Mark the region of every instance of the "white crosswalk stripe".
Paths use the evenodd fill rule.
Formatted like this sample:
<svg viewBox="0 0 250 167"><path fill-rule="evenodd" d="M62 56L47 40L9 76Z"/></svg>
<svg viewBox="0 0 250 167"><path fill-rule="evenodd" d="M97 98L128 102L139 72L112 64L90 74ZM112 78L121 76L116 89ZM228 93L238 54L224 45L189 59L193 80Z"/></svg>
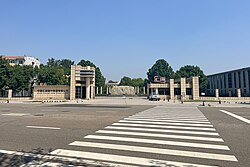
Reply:
<svg viewBox="0 0 250 167"><path fill-rule="evenodd" d="M216 130L211 123L197 108L189 108L187 111L182 108L180 110L170 111L173 109L162 106L158 106L125 118L108 126L103 129L98 130L95 134L88 135L82 138L83 141L75 141L69 144L73 150L63 149L58 149L51 152L50 154L54 155L87 159L100 161L108 163L113 163L136 166L172 166L185 167L189 166L196 167L211 167L211 162L206 164L207 161L212 160L223 162L236 162L238 161L234 155L228 155L229 147L225 145L223 140L216 131ZM192 159L204 159L205 161L194 161L199 162L202 164L192 163ZM180 161L172 160L170 156L179 157ZM164 157L157 155L165 155ZM150 156L145 155L150 154Z"/></svg>
<svg viewBox="0 0 250 167"><path fill-rule="evenodd" d="M116 129L123 130L136 131L140 131L155 132L170 133L185 134L189 134L204 135L215 136L219 136L219 134L215 132L206 132L194 131L190 131L174 130L160 129L144 128L140 128L126 127L112 126L108 126L104 128L107 129Z"/></svg>
<svg viewBox="0 0 250 167"><path fill-rule="evenodd" d="M150 121L165 122L171 122L182 123L186 123L201 124L210 124L210 122L208 121L188 121L174 120L169 120L155 119L147 119L149 118L145 119L139 118L135 118L129 117L131 118L124 118L124 120L128 120L143 121Z"/></svg>
<svg viewBox="0 0 250 167"><path fill-rule="evenodd" d="M158 125L142 124L136 124L132 123L134 124L130 123L131 124L127 123L114 123L111 125L126 126L141 127L149 127L158 128L173 129L182 129L191 130L210 131L217 131L213 128L205 128L195 127L191 127L175 126L166 126Z"/></svg>
<svg viewBox="0 0 250 167"><path fill-rule="evenodd" d="M190 151L175 150L158 148L141 147L137 146L132 146L113 144L107 144L92 142L86 142L76 141L74 142L69 144L69 145L87 147L92 147L108 149L115 149L120 150L135 151L144 152L161 154L172 155L180 156L193 157L193 156L197 158L212 159L230 161L236 161L238 160L234 157L236 156L229 155L225 155L210 153L205 153Z"/></svg>
<svg viewBox="0 0 250 167"><path fill-rule="evenodd" d="M52 152L51 153L52 155L69 156L80 158L93 159L101 160L106 161L116 162L121 163L131 163L136 165L157 166L167 166L167 165L183 167L191 166L194 167L213 167L215 166L205 165L194 164L188 163L184 163L172 161L167 161L155 159L142 158L126 156L115 155L99 153L86 152L80 151L75 151L69 150L59 149Z"/></svg>
<svg viewBox="0 0 250 167"><path fill-rule="evenodd" d="M194 140L211 141L224 142L223 139L219 138L203 137L192 136L176 135L161 134L149 133L134 132L122 131L115 131L103 130L99 130L95 133L112 134L117 134L126 135L143 136L155 137L162 138L170 138L181 139Z"/></svg>
<svg viewBox="0 0 250 167"><path fill-rule="evenodd" d="M161 145L159 144L164 145L181 146L186 147L203 148L210 149L225 150L229 150L228 146L222 145L207 144L197 143L186 142L172 141L165 140L147 139L123 137L119 137L95 135L88 135L83 138L90 139L108 140L117 141L127 142L144 143L154 144Z"/></svg>
<svg viewBox="0 0 250 167"><path fill-rule="evenodd" d="M125 120L121 120L118 122L127 123L137 123L150 124L154 124L169 125L177 125L188 126L192 126L207 127L213 127L213 125L199 124L182 123L178 123L162 122L155 122L145 121L141 121Z"/></svg>

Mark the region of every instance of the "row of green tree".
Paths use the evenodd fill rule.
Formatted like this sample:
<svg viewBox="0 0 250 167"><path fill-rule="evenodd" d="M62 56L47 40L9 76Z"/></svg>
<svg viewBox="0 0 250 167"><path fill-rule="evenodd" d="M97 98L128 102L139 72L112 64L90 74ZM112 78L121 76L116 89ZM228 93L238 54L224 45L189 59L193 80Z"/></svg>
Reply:
<svg viewBox="0 0 250 167"><path fill-rule="evenodd" d="M19 91L28 90L34 83L38 84L57 85L65 85L69 84L70 80L70 68L75 62L68 59L57 60L53 58L49 59L47 63L40 66L40 68L29 66L10 66L7 60L0 58L0 90L12 89L18 92ZM86 66L91 66L96 68L96 86L100 87L105 85L105 79L101 72L100 68L90 61L86 60L81 60L77 65Z"/></svg>
<svg viewBox="0 0 250 167"><path fill-rule="evenodd" d="M207 78L204 73L199 66L187 65L182 67L178 70L175 73L173 69L166 60L162 59L158 59L148 71L147 74L147 79L143 80L142 78L136 78L132 79L129 77L125 76L121 79L120 84L121 85L126 85L135 87L139 87L146 86L148 82L149 83L154 82L154 77L156 76L161 77L165 77L166 79L170 79L172 78L177 79L182 77L186 77L187 78L195 76L199 76L200 86L200 91L204 93L207 86Z"/></svg>

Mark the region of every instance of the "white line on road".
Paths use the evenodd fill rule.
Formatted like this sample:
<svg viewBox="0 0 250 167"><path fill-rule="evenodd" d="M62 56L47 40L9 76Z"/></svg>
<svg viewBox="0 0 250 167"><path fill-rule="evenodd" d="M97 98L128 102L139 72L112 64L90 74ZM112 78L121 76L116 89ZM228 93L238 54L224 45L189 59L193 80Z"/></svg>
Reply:
<svg viewBox="0 0 250 167"><path fill-rule="evenodd" d="M151 116L147 117L137 117L131 116L127 118L129 118L145 119L152 119L167 120L173 120L180 121L178 120L183 121L209 121L205 118L200 119L190 118L174 118L170 119L172 118L160 117L149 117Z"/></svg>
<svg viewBox="0 0 250 167"><path fill-rule="evenodd" d="M204 127L213 127L213 125L199 124L182 123L178 123L164 122L157 122L143 121L139 121L121 120L117 122L133 123L137 123L148 124L168 125L174 125L189 126Z"/></svg>
<svg viewBox="0 0 250 167"><path fill-rule="evenodd" d="M7 114L2 114L0 115L7 116L20 116L31 115L28 113L5 113Z"/></svg>
<svg viewBox="0 0 250 167"><path fill-rule="evenodd" d="M185 121L173 120L169 120L155 119L149 119L151 118L145 119L139 118L135 118L129 117L131 118L125 118L123 119L128 120L143 121L153 121L164 122L168 122L183 123L187 123L202 124L212 124L208 121L202 121L204 122L200 121Z"/></svg>
<svg viewBox="0 0 250 167"><path fill-rule="evenodd" d="M113 123L112 125L124 126L128 126L143 127L148 127L159 128L174 129L185 129L192 130L211 131L217 131L213 128L206 128L194 127L174 126L169 126L155 125L139 124L135 124L129 123L131 124L125 123Z"/></svg>
<svg viewBox="0 0 250 167"><path fill-rule="evenodd" d="M189 115L185 116L173 115L135 115L132 117L157 117L172 118L178 118L183 119L188 118L203 119L207 117L204 116L193 116L191 115L187 116Z"/></svg>
<svg viewBox="0 0 250 167"><path fill-rule="evenodd" d="M192 136L175 135L162 134L148 133L136 132L120 131L101 130L97 130L99 131L96 131L96 133L111 134L129 135L138 136L156 137L161 138L170 138L179 139L192 140L209 141L220 142L224 142L223 139L219 138L204 137Z"/></svg>
<svg viewBox="0 0 250 167"><path fill-rule="evenodd" d="M42 129L47 129L56 130L60 130L61 128L54 127L50 127L36 126L25 126L28 128Z"/></svg>
<svg viewBox="0 0 250 167"><path fill-rule="evenodd" d="M211 159L219 160L232 161L238 161L235 156L231 155L227 155L210 153L197 152L189 151L176 150L157 148L144 147L136 146L121 145L115 144L108 144L92 142L86 142L76 141L69 144L69 145L85 147L90 147L108 149L123 150L128 151L143 152L148 153L161 154L170 155L181 156L198 158Z"/></svg>
<svg viewBox="0 0 250 167"><path fill-rule="evenodd" d="M231 116L244 122L250 124L250 120L247 119L232 113L224 110L219 110L222 112Z"/></svg>
<svg viewBox="0 0 250 167"><path fill-rule="evenodd" d="M219 134L218 133L210 132L204 132L194 131L190 131L174 130L159 129L145 128L140 128L122 127L112 126L108 126L104 128L107 129L117 129L122 130L137 131L141 131L156 132L171 133L186 134L204 135L219 136Z"/></svg>
<svg viewBox="0 0 250 167"><path fill-rule="evenodd" d="M171 161L167 161L155 159L149 159L136 157L126 156L116 155L100 153L96 153L79 151L66 150L62 149L58 149L54 151L49 154L56 155L72 157L82 158L99 160L104 161L109 161L113 162L126 163L138 165L149 166L164 166L171 165L183 167L188 166L207 167L211 167L211 166L195 164L186 163Z"/></svg>
<svg viewBox="0 0 250 167"><path fill-rule="evenodd" d="M206 144L200 143L183 142L173 141L162 140L148 139L133 138L123 137L104 136L103 136L97 135L89 135L84 137L84 138L91 139L110 140L115 141L130 142L143 143L156 144L167 145L180 146L187 147L202 148L211 149L226 150L230 150L227 146L223 145Z"/></svg>

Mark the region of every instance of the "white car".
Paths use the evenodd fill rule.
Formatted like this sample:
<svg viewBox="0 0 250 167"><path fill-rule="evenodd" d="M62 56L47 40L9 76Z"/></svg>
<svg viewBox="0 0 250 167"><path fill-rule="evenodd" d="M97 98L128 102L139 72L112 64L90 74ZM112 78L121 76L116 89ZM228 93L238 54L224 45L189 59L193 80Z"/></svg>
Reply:
<svg viewBox="0 0 250 167"><path fill-rule="evenodd" d="M160 95L154 92L150 94L149 99L150 100L154 100L159 101L160 99Z"/></svg>

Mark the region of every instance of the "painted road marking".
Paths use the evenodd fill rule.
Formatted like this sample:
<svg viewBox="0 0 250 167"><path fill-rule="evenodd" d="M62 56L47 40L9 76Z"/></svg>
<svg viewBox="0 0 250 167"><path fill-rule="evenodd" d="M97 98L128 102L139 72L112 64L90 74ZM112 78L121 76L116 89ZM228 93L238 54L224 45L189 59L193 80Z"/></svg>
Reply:
<svg viewBox="0 0 250 167"><path fill-rule="evenodd" d="M3 114L0 115L4 116L20 116L31 115L28 113L29 114L26 113L7 113Z"/></svg>
<svg viewBox="0 0 250 167"><path fill-rule="evenodd" d="M46 129L55 130L60 130L61 128L54 127L50 127L36 126L25 126L28 128L42 129Z"/></svg>
<svg viewBox="0 0 250 167"><path fill-rule="evenodd" d="M150 159L142 158L127 156L116 155L100 153L85 152L81 151L75 151L62 149L58 149L54 151L49 154L55 155L73 157L82 158L99 160L104 161L109 161L113 162L126 163L138 165L151 166L163 166L172 165L183 167L188 166L207 167L211 167L211 166L195 164L186 163L171 161L167 161L155 159Z"/></svg>
<svg viewBox="0 0 250 167"><path fill-rule="evenodd" d="M138 136L156 137L161 138L172 138L177 139L194 140L207 141L224 142L223 139L219 138L202 137L192 136L175 135L162 134L148 133L136 132L120 131L101 130L97 130L99 131L96 131L96 133L111 134L129 135Z"/></svg>
<svg viewBox="0 0 250 167"><path fill-rule="evenodd" d="M145 119L154 119L165 120L169 120L184 121L208 121L208 119L204 118L197 119L193 118L174 118L170 119L172 118L160 117L137 117L131 116L127 118L129 118Z"/></svg>
<svg viewBox="0 0 250 167"><path fill-rule="evenodd" d="M170 126L154 125L140 124L136 124L120 123L114 123L111 125L126 126L134 126L139 127L137 126L142 127L147 127L160 128L175 129L182 129L195 130L199 130L203 131L201 130L208 131L217 131L213 128L208 128L192 127L188 127L174 126Z"/></svg>
<svg viewBox="0 0 250 167"><path fill-rule="evenodd" d="M109 140L114 141L133 142L140 143L159 144L164 145L169 145L180 146L187 147L204 148L211 149L226 150L230 150L227 146L223 145L206 144L200 143L183 142L173 141L162 140L148 139L131 138L125 137L118 137L108 136L92 135L88 135L83 138L92 139Z"/></svg>
<svg viewBox="0 0 250 167"><path fill-rule="evenodd" d="M168 125L176 125L187 126L191 126L206 127L213 127L213 125L197 124L180 123L162 122L157 122L143 121L139 121L121 120L117 122L133 123L137 123L148 124L153 124Z"/></svg>
<svg viewBox="0 0 250 167"><path fill-rule="evenodd" d="M153 121L164 122L168 122L183 123L187 123L202 124L212 124L208 121L203 121L205 122L199 121L183 121L173 120L169 120L155 119L147 119L137 118L133 118L129 117L131 118L124 118L124 120L128 120L143 121Z"/></svg>
<svg viewBox="0 0 250 167"><path fill-rule="evenodd" d="M108 126L104 128L107 129L117 129L122 130L137 131L141 131L156 132L171 133L187 134L205 135L218 136L220 135L218 133L210 132L204 132L194 131L190 131L174 130L158 129L144 128L122 127L112 126Z"/></svg>
<svg viewBox="0 0 250 167"><path fill-rule="evenodd" d="M211 159L217 160L232 161L238 161L235 156L231 155L218 154L210 153L197 152L191 151L173 150L169 149L153 148L148 147L132 146L124 145L112 144L108 144L92 142L86 142L76 141L69 144L69 145L85 147L90 147L106 149L111 149L128 151L143 152L148 153L161 154L170 155L181 156L198 158Z"/></svg>
<svg viewBox="0 0 250 167"><path fill-rule="evenodd" d="M141 116L132 116L135 117L161 117L162 119L162 117L166 118L181 119L186 119L190 118L195 119L203 119L206 117L204 116L177 116L163 115L156 116L152 115L147 116L143 115Z"/></svg>
<svg viewBox="0 0 250 167"><path fill-rule="evenodd" d="M247 119L232 113L225 110L219 110L222 112L231 116L244 122L250 124L250 120Z"/></svg>

